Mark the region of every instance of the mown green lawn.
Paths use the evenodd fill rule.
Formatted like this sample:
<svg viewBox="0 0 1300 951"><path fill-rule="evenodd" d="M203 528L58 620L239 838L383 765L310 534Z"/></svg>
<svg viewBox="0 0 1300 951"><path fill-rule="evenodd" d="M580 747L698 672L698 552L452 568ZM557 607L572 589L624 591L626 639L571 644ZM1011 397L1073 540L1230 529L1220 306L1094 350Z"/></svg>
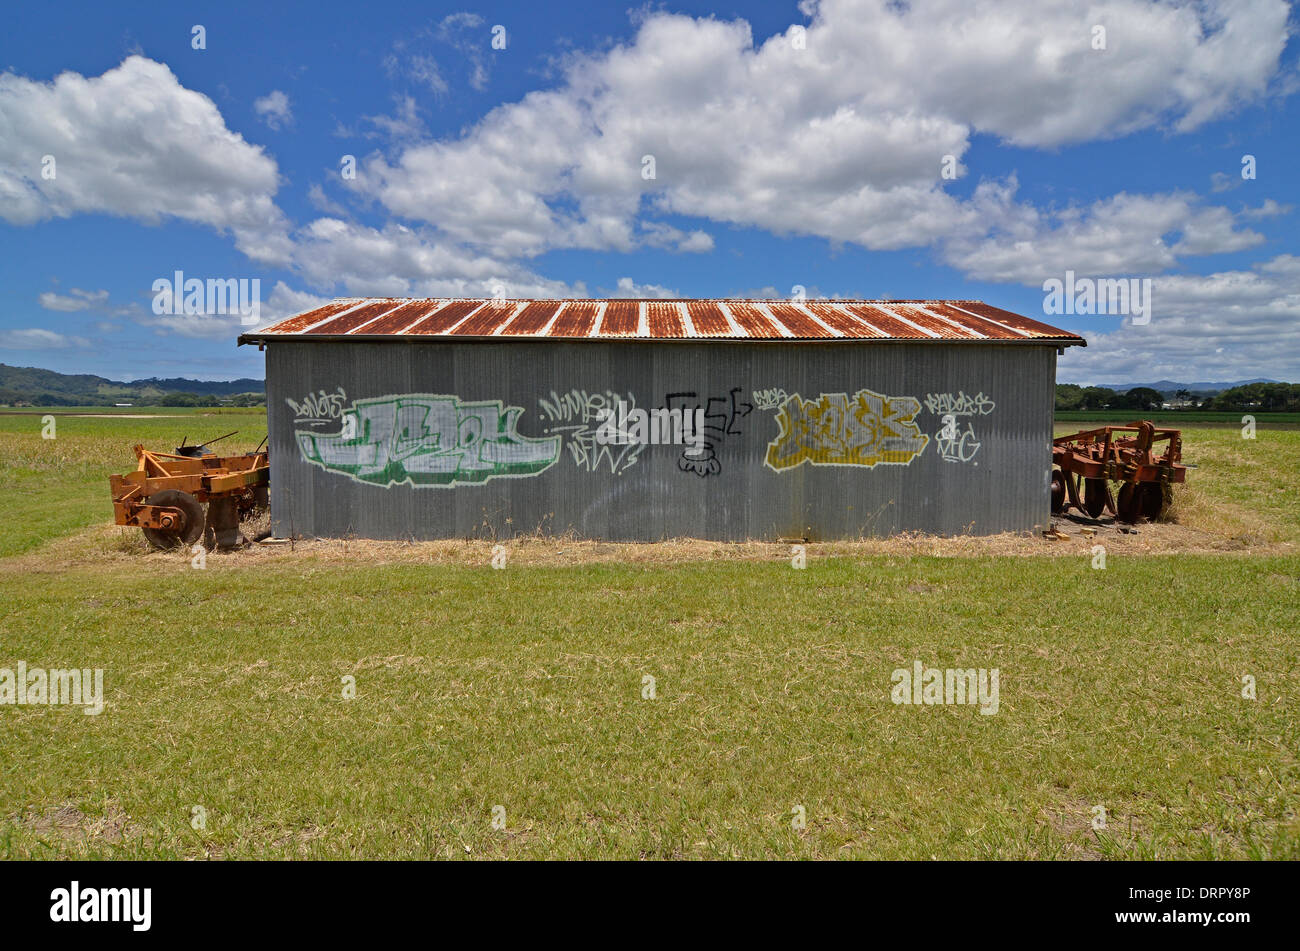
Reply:
<svg viewBox="0 0 1300 951"><path fill-rule="evenodd" d="M32 406L24 407L0 406L0 416L7 415L25 416L35 414L40 415L49 414L60 415L79 414L108 415L128 417L141 414L173 416L252 415L265 415L265 406L245 407L228 406L212 407L165 407L132 404L127 406L52 406L48 407Z"/></svg>
<svg viewBox="0 0 1300 951"><path fill-rule="evenodd" d="M578 569L367 566L331 571L224 569L0 576L7 656L34 664L105 667L106 710L97 717L69 708L3 708L6 753L0 771L0 854L11 856L357 856L698 857L1297 857L1299 559L1204 557L1115 560L1102 572L1080 559L941 559L815 560L804 572L782 563L709 563L645 569L600 565ZM999 669L999 710L893 704L891 672L919 660L928 666ZM121 842L39 831L37 818L67 802L92 819L126 815ZM206 831L190 828L193 806L207 810ZM1257 700L1241 697L1243 675L1256 678ZM356 677L356 699L342 699L343 676ZM506 829L491 828L493 806L505 807ZM1106 808L1107 829L1090 828L1097 805ZM808 827L792 829L792 808L802 805ZM644 676L655 677L656 699L642 699Z"/></svg>
<svg viewBox="0 0 1300 951"><path fill-rule="evenodd" d="M73 515L48 514L10 484L0 492L8 556L0 558L0 666L104 667L107 708L95 717L70 707L0 707L0 857L266 857L1299 858L1300 556L1284 553L1111 558L1097 571L1086 557L820 557L814 545L806 571L785 560L579 565L573 567L387 564L360 555L349 565L303 557L253 565L212 555L200 572L184 556L97 560L90 540L85 558L45 557L46 543L108 520L106 472L130 466L131 441L167 448L183 434L210 436L235 427L207 418L197 430L186 420L61 422L55 445L0 419L5 476L31 479ZM1197 517L1260 518L1290 542L1300 527L1296 494L1274 491L1300 451L1300 433L1269 433L1250 443L1224 431L1188 431ZM925 666L998 669L999 712L984 716L976 706L894 705L891 674L920 660ZM249 426L232 449L255 444L265 430ZM355 677L356 699L343 698L344 677ZM1255 678L1255 700L1241 696L1245 677ZM494 806L503 806L505 828L493 829Z"/></svg>

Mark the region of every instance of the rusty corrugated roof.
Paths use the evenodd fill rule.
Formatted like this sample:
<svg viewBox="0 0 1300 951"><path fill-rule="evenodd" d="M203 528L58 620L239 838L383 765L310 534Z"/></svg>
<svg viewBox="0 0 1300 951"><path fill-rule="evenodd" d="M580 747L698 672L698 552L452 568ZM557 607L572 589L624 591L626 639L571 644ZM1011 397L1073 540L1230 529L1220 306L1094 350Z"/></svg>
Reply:
<svg viewBox="0 0 1300 951"><path fill-rule="evenodd" d="M862 340L1043 342L1061 345L1087 345L1081 336L975 300L747 300L701 299L678 300L580 299L555 300L342 298L240 337L240 343L258 343L277 339L406 338L617 340Z"/></svg>

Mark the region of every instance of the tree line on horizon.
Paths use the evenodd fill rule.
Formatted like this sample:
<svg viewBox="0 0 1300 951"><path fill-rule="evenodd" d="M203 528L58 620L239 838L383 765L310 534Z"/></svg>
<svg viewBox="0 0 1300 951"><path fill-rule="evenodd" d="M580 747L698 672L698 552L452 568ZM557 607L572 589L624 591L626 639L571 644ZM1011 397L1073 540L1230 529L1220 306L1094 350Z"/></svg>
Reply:
<svg viewBox="0 0 1300 951"><path fill-rule="evenodd" d="M1234 412L1300 412L1300 384L1284 383L1253 383L1234 387L1214 394L1196 393L1182 388L1171 395L1172 399L1150 387L1138 387L1122 392L1104 387L1056 384L1055 407L1056 411L1119 410L1150 411L1163 409L1166 403L1171 403L1168 411L1191 410Z"/></svg>

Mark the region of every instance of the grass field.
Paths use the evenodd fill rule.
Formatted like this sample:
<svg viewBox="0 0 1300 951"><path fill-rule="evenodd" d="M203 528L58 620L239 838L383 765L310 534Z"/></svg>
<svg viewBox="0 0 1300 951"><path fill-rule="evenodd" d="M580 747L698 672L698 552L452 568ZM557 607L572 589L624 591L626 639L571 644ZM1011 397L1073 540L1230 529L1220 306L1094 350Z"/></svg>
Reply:
<svg viewBox="0 0 1300 951"><path fill-rule="evenodd" d="M239 434L215 445L223 451L251 450L266 434L265 412L204 415L182 408L143 408L141 413L174 413L174 416L138 419L60 415L54 417L54 439L42 439L44 411L33 411L33 415L0 415L0 504L5 514L0 517L0 557L28 551L54 538L113 519L107 480L109 475L135 469L134 443L169 452L187 438L190 444L214 438L236 429ZM64 412L63 407L48 412Z"/></svg>
<svg viewBox="0 0 1300 951"><path fill-rule="evenodd" d="M1054 414L1057 422L1081 422L1105 425L1125 424L1139 418L1149 418L1159 426L1181 428L1212 423L1241 428L1244 413L1194 410L1166 411L1147 413L1132 410L1082 411L1058 411ZM1300 426L1300 413L1270 413L1258 412L1253 414L1257 425L1271 428Z"/></svg>
<svg viewBox="0 0 1300 951"><path fill-rule="evenodd" d="M119 417L124 420L136 417L234 417L249 416L264 419L266 411L265 406L251 407L179 407L135 406L122 407L82 406L30 407L0 407L0 416L42 416L51 415L58 417Z"/></svg>
<svg viewBox="0 0 1300 951"><path fill-rule="evenodd" d="M57 440L41 440L39 416L0 419L0 666L104 667L106 708L96 717L71 707L0 707L0 857L1057 858L1299 858L1300 512L1292 482L1300 466L1300 430L1262 427L1253 442L1231 429L1185 427L1185 459L1197 466L1177 502L1178 525L1145 527L1139 538L1163 546L1139 555L1128 536L1114 536L1105 570L1093 570L1088 544L1031 538L810 546L808 569L795 571L781 545L596 546L571 540L512 542L505 571L488 568L490 544L479 540L412 546L341 543L210 557L200 572L181 554L144 554L135 535L112 526L105 475L132 467L131 443L160 447L226 432L225 419L58 419ZM998 669L999 709L892 704L892 672L920 661L927 666ZM251 448L266 431L254 417L229 447ZM1245 675L1255 678L1256 699L1242 697Z"/></svg>

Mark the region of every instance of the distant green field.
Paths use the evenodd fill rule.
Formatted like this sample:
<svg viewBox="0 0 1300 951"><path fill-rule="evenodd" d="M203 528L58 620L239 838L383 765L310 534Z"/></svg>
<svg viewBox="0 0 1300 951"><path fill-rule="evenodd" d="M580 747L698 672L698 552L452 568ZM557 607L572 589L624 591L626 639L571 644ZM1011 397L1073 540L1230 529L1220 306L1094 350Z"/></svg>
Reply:
<svg viewBox="0 0 1300 951"><path fill-rule="evenodd" d="M1181 428L1199 423L1215 423L1242 426L1244 413L1190 410L1186 411L1104 411L1098 410L1058 411L1054 412L1057 422L1075 421L1086 422L1095 422L1099 425L1126 424L1139 419L1149 419L1161 426L1171 428ZM1271 413L1253 412L1257 428L1300 425L1300 413Z"/></svg>
<svg viewBox="0 0 1300 951"><path fill-rule="evenodd" d="M0 433L0 666L103 667L106 708L96 717L68 707L0 707L0 858L522 857L527 858L1300 858L1300 571L1299 430L1262 429L1253 441L1228 426L1183 427L1191 480L1176 504L1189 524L1241 539L1241 555L1118 556L1094 571L1090 555L945 557L886 555L824 557L810 545L808 568L794 571L783 550L770 560L488 566L481 556L458 563L392 562L359 549L331 562L300 551L263 564L215 554L197 571L186 554L142 556L111 529L106 474L133 468L132 442L165 449L237 427L220 419L56 419L57 439L42 440L40 416L1 416ZM998 709L893 704L894 671L922 665L999 670ZM225 447L251 449L266 431L255 415ZM1254 678L1255 699L1243 698L1243 677ZM343 698L344 678L355 678L355 699Z"/></svg>
<svg viewBox="0 0 1300 951"><path fill-rule="evenodd" d="M140 405L133 405L128 407L104 406L0 407L0 415L40 415L49 414L56 415L83 414L106 415L198 415L264 415L266 411L265 406L255 407L171 407Z"/></svg>

